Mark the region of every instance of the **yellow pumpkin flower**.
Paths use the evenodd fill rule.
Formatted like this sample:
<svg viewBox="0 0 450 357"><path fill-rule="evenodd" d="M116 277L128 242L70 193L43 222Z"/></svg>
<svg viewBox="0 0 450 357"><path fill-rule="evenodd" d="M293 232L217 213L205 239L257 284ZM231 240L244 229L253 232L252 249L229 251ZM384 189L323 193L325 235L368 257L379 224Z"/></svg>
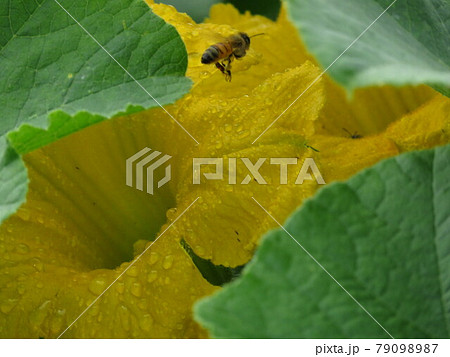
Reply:
<svg viewBox="0 0 450 357"><path fill-rule="evenodd" d="M217 289L204 278L180 242L185 241L197 255L218 265L236 267L250 261L262 234L274 226L273 220L254 203L253 196L281 222L306 198L314 194L320 186L314 180L295 185L298 170L289 170L287 184L280 184L280 166L264 163L259 171L268 184L260 184L252 178L248 184L241 184L248 173L239 158L248 158L253 164L260 158L314 158L326 183L345 179L380 160L406 151L432 147L449 142L449 124L450 100L427 87L383 87L358 90L350 101L341 88L324 75L266 131L267 127L320 75L321 70L305 49L283 10L276 22L247 13L242 15L230 5L219 4L212 8L210 18L200 25L170 6L148 3L154 12L176 27L186 45L189 57L188 75L195 82L190 93L167 109L197 141L199 145L160 109L154 109L100 123L26 155L24 159L29 172L30 182L26 203L0 227L0 337L54 338L59 336L77 338L202 338L208 335L192 318L192 304ZM172 156L172 180L152 196L125 185L125 160L146 146ZM247 57L232 63L233 78L230 84L213 65L202 65L199 58L207 47L238 31L266 34L253 39ZM198 186L192 182L193 158L237 158L237 184L231 186L226 178L229 173L225 164L225 180L202 180ZM343 132L343 128L363 136L356 139Z"/></svg>

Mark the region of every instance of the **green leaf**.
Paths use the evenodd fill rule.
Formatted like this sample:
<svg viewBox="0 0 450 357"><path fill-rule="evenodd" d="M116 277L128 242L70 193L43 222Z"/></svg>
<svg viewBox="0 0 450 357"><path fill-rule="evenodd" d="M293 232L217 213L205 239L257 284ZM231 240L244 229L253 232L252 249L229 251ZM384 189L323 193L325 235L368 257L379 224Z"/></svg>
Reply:
<svg viewBox="0 0 450 357"><path fill-rule="evenodd" d="M0 222L1 222L16 211L25 200L28 182L27 171L21 158L14 149L9 146L5 137L0 137L0 208Z"/></svg>
<svg viewBox="0 0 450 357"><path fill-rule="evenodd" d="M450 338L450 186L450 145L427 151L408 153L382 162L358 174L346 182L332 184L324 188L314 197L303 204L288 220L284 227L394 338ZM386 338L390 336L316 263L312 260L290 236L280 229L267 233L254 258L244 270L242 276L211 297L203 300L195 306L195 317L217 338Z"/></svg>
<svg viewBox="0 0 450 357"><path fill-rule="evenodd" d="M2 118L0 125L0 136L25 124L45 130L49 125L49 115L56 110L60 110L74 117L78 112L83 111L106 118L131 111L131 106L154 107L158 105L148 92L162 105L171 103L188 91L191 81L184 76L187 66L187 54L184 44L175 29L153 13L142 0L111 1L101 0L95 2L83 1L61 1L62 6L129 72L130 76L53 0L26 0L19 2L3 2L0 8L2 35L0 39L0 66L2 70L2 79L0 83L0 114ZM27 136L11 136L13 146L20 147L21 154L48 143L48 136L43 135L42 141L34 138L35 145L28 147L25 142ZM98 120L91 118L81 123L72 119L63 132L58 131L59 136L68 134ZM136 83L131 76L141 84Z"/></svg>
<svg viewBox="0 0 450 357"><path fill-rule="evenodd" d="M61 8L55 0L23 0L2 2L0 6L0 115L0 136L2 141L0 156L7 159L0 168L1 180L8 180L19 166L22 174L26 172L20 159L12 154L12 147L18 154L24 154L88 126L117 115L122 115L157 106L172 103L188 91L192 82L184 76L187 68L187 54L185 46L175 28L156 16L142 0L129 0L117 1L99 0L94 2L86 0L74 1L60 0ZM21 188L10 194L6 191L0 193L1 221L24 201L26 190L26 178L21 175L14 179ZM74 19L90 33L88 35Z"/></svg>
<svg viewBox="0 0 450 357"><path fill-rule="evenodd" d="M349 91L361 87L386 84L399 85L426 83L450 97L450 49L448 42L450 31L450 0L399 0L370 27L364 35L329 68L328 73ZM326 69L359 36L391 4L393 0L285 0L290 16L312 54L316 56L321 65Z"/></svg>

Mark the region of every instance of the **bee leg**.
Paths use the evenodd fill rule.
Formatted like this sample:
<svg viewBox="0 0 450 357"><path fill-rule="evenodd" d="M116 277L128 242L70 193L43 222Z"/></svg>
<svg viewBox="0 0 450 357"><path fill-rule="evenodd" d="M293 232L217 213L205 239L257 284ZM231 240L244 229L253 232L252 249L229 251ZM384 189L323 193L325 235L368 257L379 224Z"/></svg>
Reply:
<svg viewBox="0 0 450 357"><path fill-rule="evenodd" d="M226 81L231 82L232 75L231 74L231 63L232 59L233 58L229 57L224 61L225 66L224 67L225 73L224 71ZM227 62L225 65L225 61Z"/></svg>
<svg viewBox="0 0 450 357"><path fill-rule="evenodd" d="M230 80L231 82L231 71L228 69L230 68L229 63L226 65L222 62L223 63L217 62L215 64L218 69L225 75L225 80L229 82Z"/></svg>
<svg viewBox="0 0 450 357"><path fill-rule="evenodd" d="M220 62L216 62L215 65L222 73L225 73L225 68Z"/></svg>

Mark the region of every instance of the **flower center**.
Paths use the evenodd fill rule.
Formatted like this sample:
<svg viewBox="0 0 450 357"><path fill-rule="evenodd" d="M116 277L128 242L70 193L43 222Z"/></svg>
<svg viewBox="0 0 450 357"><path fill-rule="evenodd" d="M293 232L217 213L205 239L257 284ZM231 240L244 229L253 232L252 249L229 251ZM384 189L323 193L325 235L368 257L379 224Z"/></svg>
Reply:
<svg viewBox="0 0 450 357"><path fill-rule="evenodd" d="M153 240L166 220L166 211L176 205L170 184L155 190L152 195L144 191L126 185L126 159L146 146L152 147L152 139L146 135L139 137L143 130L118 130L115 120L110 120L88 128L31 153L24 157L30 176L30 183L27 202L15 218L30 221L30 236L42 246L42 261L49 261L48 251L55 252L64 259L57 259L65 266L86 270L105 268L115 268L124 262L132 260L135 254L133 245L138 241L148 241ZM135 248L140 249L138 243Z"/></svg>

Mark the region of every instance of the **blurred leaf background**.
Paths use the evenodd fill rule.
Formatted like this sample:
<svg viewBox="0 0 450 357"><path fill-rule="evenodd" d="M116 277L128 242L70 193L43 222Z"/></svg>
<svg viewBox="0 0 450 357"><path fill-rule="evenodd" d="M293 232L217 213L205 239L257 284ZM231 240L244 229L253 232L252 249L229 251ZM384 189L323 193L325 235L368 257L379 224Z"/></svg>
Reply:
<svg viewBox="0 0 450 357"><path fill-rule="evenodd" d="M154 1L157 3L162 3L172 5L180 12L185 12L197 22L202 22L209 14L209 10L212 5L218 3L232 3L239 11L243 13L248 10L253 14L263 15L273 20L277 18L281 5L280 0L267 0L263 1L257 0L197 0L193 1L181 0L167 0L163 1Z"/></svg>

